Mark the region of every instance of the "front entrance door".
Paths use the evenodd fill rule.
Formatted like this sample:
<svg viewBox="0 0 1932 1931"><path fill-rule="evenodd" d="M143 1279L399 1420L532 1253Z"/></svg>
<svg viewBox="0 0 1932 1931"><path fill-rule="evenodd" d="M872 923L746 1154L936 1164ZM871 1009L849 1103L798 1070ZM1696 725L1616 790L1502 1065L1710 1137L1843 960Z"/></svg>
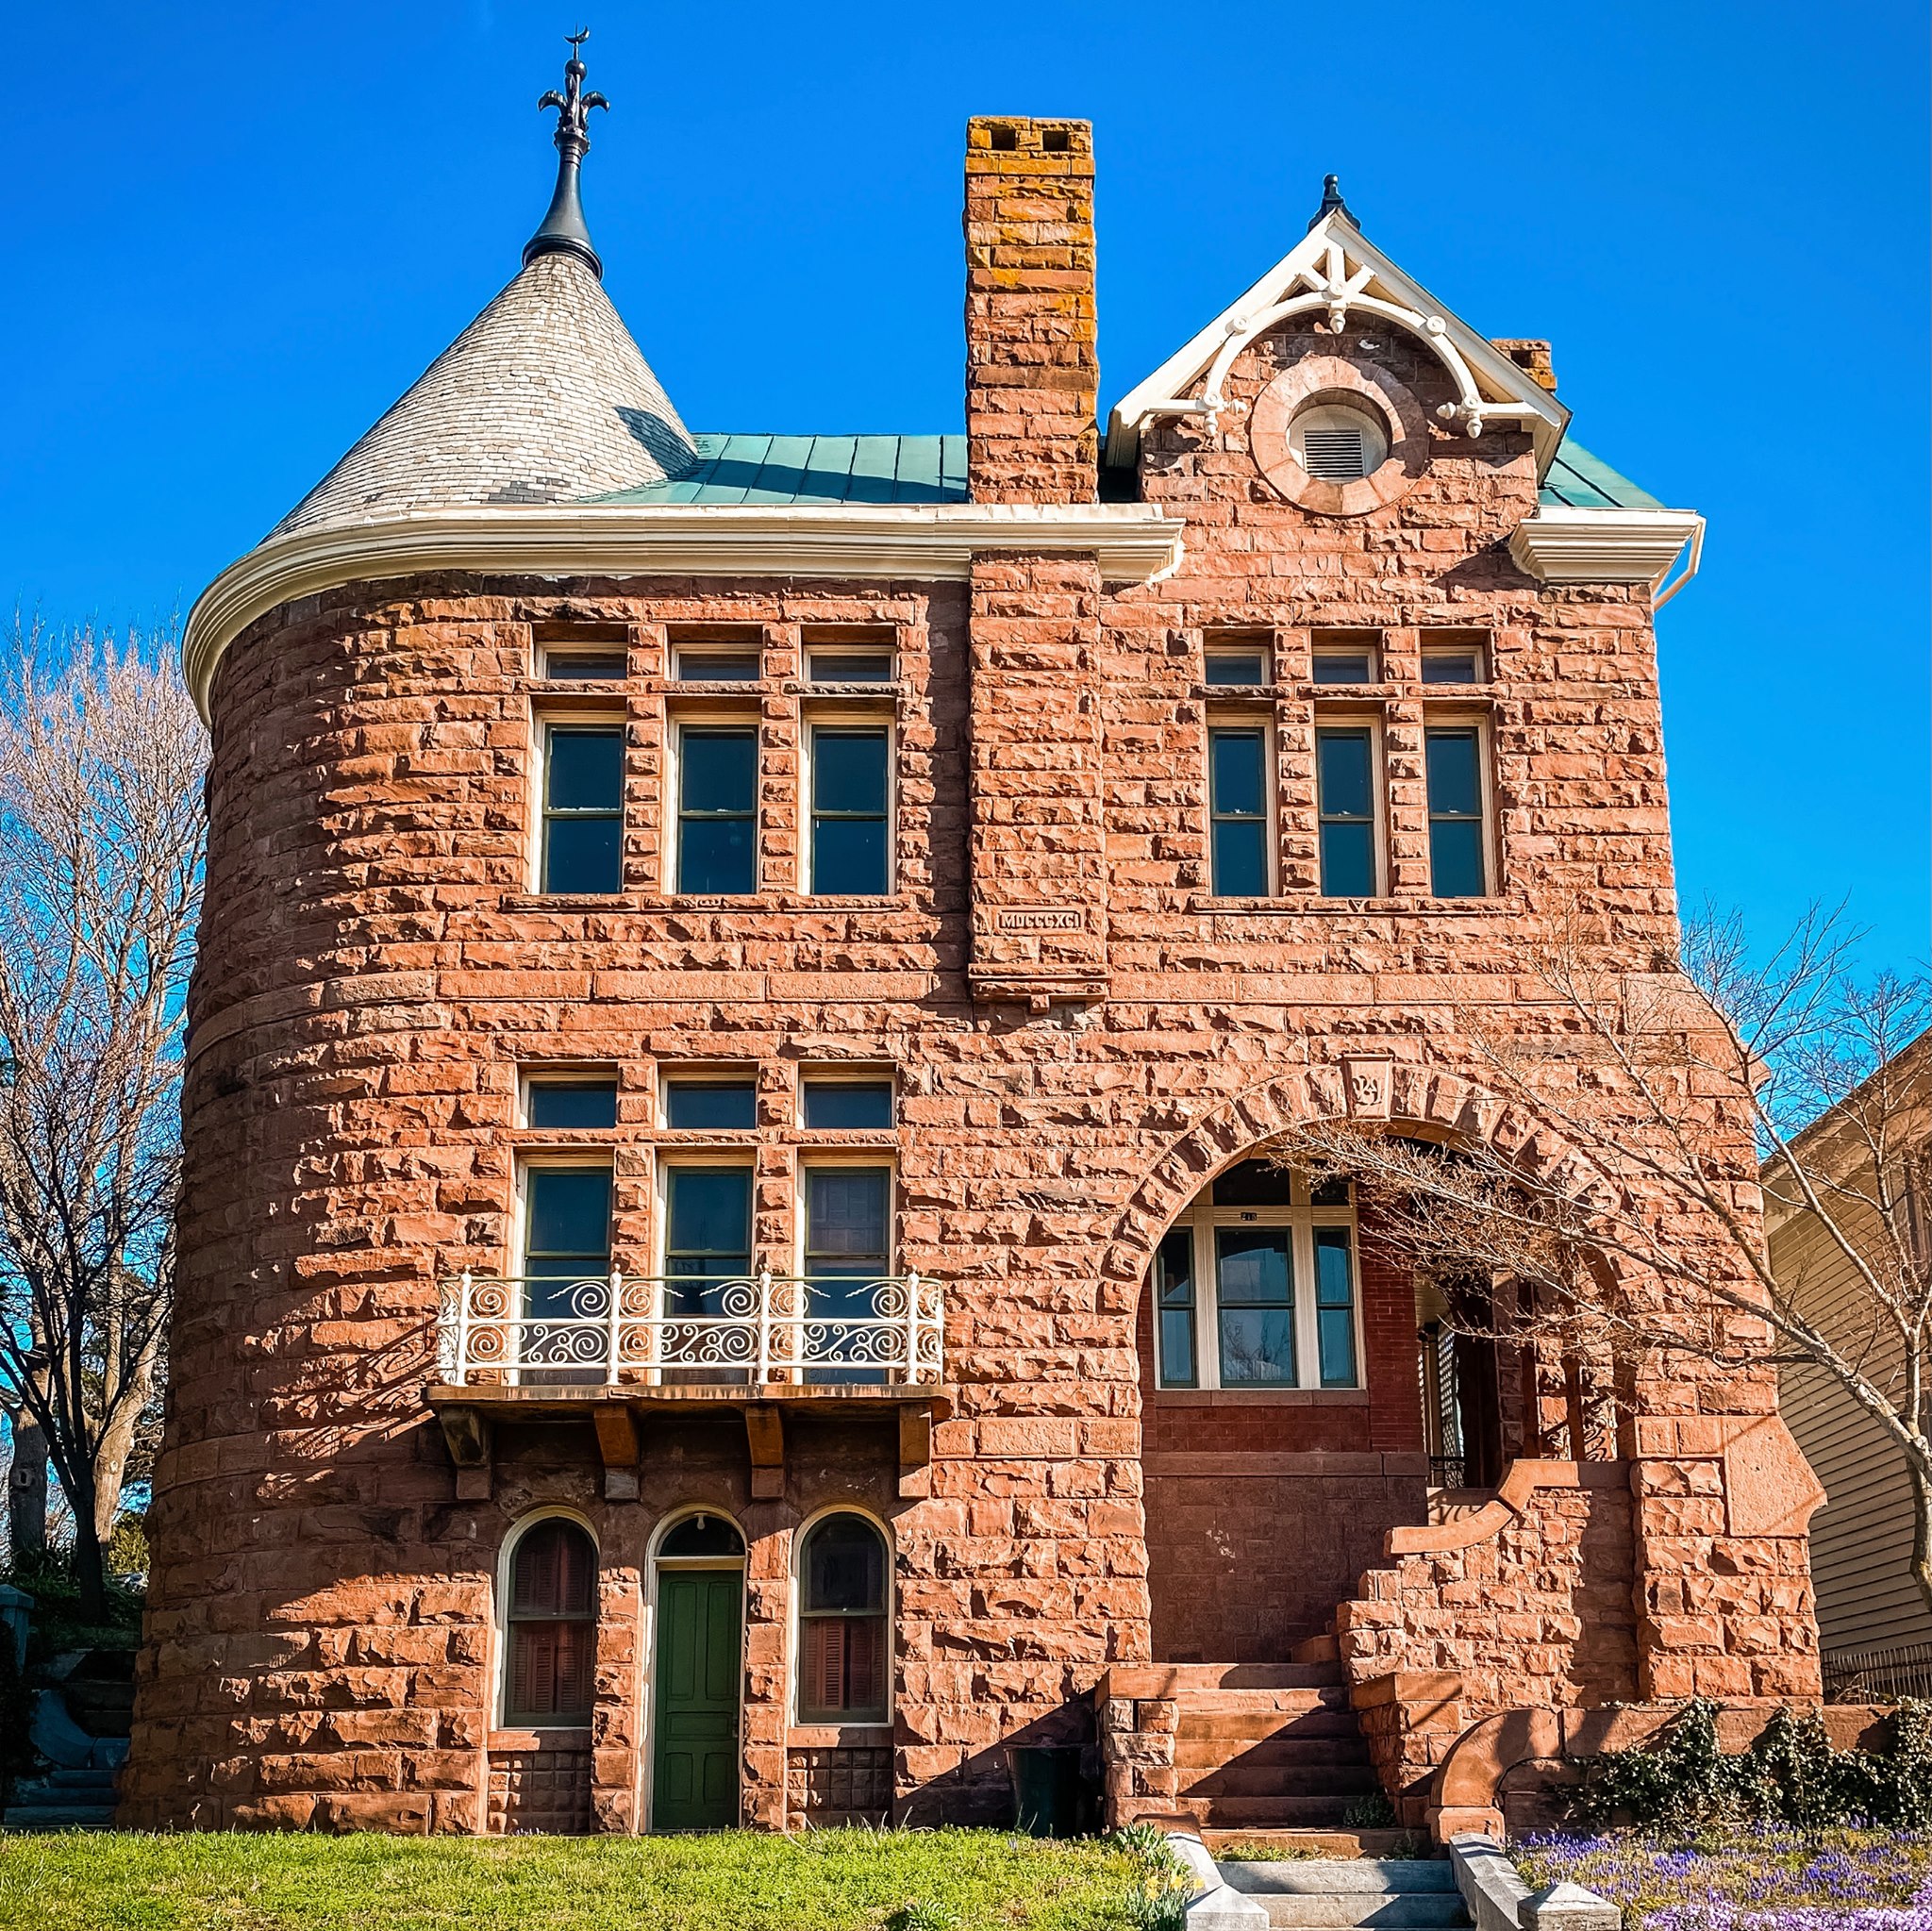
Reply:
<svg viewBox="0 0 1932 1931"><path fill-rule="evenodd" d="M655 1757L651 1827L658 1831L729 1828L739 1823L739 1755L742 1577L741 1570L672 1571L659 1571Z"/></svg>

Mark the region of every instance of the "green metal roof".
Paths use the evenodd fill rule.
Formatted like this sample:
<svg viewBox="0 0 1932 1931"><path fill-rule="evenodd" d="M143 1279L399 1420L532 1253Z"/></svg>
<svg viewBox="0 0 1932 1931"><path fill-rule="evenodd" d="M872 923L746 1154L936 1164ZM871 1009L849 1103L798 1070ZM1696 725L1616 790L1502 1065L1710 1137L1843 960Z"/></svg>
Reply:
<svg viewBox="0 0 1932 1931"><path fill-rule="evenodd" d="M966 502L966 436L700 434L694 436L700 462L682 475L597 499L615 503L734 505L814 504L925 505Z"/></svg>
<svg viewBox="0 0 1932 1931"><path fill-rule="evenodd" d="M700 455L698 464L678 476L596 499L613 503L729 505L828 504L904 505L966 502L966 438L962 435L793 435L698 433L692 439ZM1559 447L1540 492L1541 503L1587 508L1656 508L1658 501L1570 439Z"/></svg>
<svg viewBox="0 0 1932 1931"><path fill-rule="evenodd" d="M1657 508L1664 507L1657 500L1567 437L1559 447L1541 486L1540 500L1542 504L1585 508Z"/></svg>

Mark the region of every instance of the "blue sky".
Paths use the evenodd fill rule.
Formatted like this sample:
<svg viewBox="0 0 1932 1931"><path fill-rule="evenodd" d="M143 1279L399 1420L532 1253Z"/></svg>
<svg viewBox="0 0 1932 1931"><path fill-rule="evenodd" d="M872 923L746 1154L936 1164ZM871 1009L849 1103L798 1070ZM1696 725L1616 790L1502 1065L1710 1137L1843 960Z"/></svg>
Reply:
<svg viewBox="0 0 1932 1931"><path fill-rule="evenodd" d="M969 112L1079 113L1097 124L1104 396L1116 397L1287 250L1334 170L1371 237L1485 333L1549 336L1579 440L1665 499L1710 517L1704 574L1661 618L1668 739L1683 894L1739 906L1767 940L1814 898L1849 898L1874 963L1910 964L1927 954L1926 27L1922 5L1650 5L1270 9L1067 2L1022 9L843 5L670 8L607 2L591 14L590 76L616 104L596 125L585 194L612 296L691 424L708 429L942 431L961 426L959 153ZM55 621L149 622L179 608L283 512L507 280L547 200L553 158L535 96L558 79L565 15L531 4L109 5L11 16L4 175L15 273L0 322L8 459L0 468L0 592Z"/></svg>

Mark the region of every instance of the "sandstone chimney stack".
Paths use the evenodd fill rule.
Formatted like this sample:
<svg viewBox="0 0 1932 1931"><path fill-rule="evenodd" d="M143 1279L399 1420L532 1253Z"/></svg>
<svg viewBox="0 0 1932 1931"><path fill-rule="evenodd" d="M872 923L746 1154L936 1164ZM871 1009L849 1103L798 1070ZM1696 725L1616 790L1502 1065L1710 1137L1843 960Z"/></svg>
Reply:
<svg viewBox="0 0 1932 1931"><path fill-rule="evenodd" d="M1097 496L1097 362L1091 125L1086 121L990 116L969 120L965 175L968 480L973 501L991 503L1091 503Z"/></svg>

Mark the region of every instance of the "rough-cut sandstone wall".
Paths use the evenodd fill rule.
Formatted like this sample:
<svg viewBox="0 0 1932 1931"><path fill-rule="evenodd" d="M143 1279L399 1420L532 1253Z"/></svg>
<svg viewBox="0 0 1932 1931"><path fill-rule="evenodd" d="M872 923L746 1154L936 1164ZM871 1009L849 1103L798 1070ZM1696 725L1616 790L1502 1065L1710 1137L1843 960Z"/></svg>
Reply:
<svg viewBox="0 0 1932 1931"><path fill-rule="evenodd" d="M891 1524L898 1604L891 1792L902 1818L997 1817L1011 1806L1004 1742L1087 1736L1087 1694L1108 1665L1140 1663L1191 1613L1160 1573L1227 1456L1282 1457L1232 1514L1319 1523L1349 1511L1366 1536L1418 1518L1407 1382L1374 1381L1367 1412L1288 1396L1262 1411L1160 1404L1146 1421L1159 1525L1146 1532L1137 1308L1151 1247L1210 1174L1308 1113L1348 1106L1342 1060L1378 1067L1391 1117L1483 1126L1460 1011L1476 1006L1557 1053L1553 1081L1582 1087L1517 960L1537 907L1573 895L1615 922L1618 969L1647 974L1674 936L1654 643L1640 591L1537 588L1501 547L1536 498L1524 439L1434 437L1432 468L1401 501L1357 521L1313 519L1274 497L1253 470L1239 417L1150 432L1142 489L1189 519L1187 562L1161 585L1102 593L1085 564L1024 558L966 585L439 580L350 587L272 612L235 643L217 677L207 929L192 997L183 1265L149 1623L125 1822L476 1829L491 1792L495 1570L506 1532L532 1506L575 1506L604 1551L593 1809L600 1828L637 1826L650 1714L640 1670L650 1539L668 1509L698 1501L733 1511L749 1540L744 1815L763 1823L872 1807L881 1740L801 1733L786 1720L791 1527L831 1499L869 1505ZM891 1442L827 1423L801 1430L782 1501L752 1503L741 1434L667 1429L647 1442L639 1501L603 1501L588 1431L502 1430L492 1498L464 1503L424 1399L439 1275L503 1268L511 1233L517 1069L547 1057L619 1068L616 1258L649 1272L657 1151L653 1093L667 1065L730 1060L758 1069L758 1244L782 1267L793 1251L799 1066L848 1058L897 1068L901 1124L881 1140L899 1169L898 1255L944 1286L955 1415L936 1427L928 1495L900 1497ZM1690 1687L1750 1622L1757 1680L1806 1678L1803 1544L1708 1532L1729 1491L1672 1441L1635 1490L1636 1606L1657 1694ZM808 904L774 880L796 874L802 624L891 624L901 650L897 890L887 904ZM531 624L573 615L627 627L626 866L619 903L546 903L526 896ZM664 898L666 625L709 622L761 627L762 845L772 889L747 906ZM1375 908L1315 903L1308 631L1371 624L1385 638L1392 896ZM1204 626L1265 624L1279 652L1282 899L1237 907L1206 899ZM1480 905L1426 900L1419 639L1441 624L1489 632L1502 891ZM1635 1408L1681 1432L1770 1411L1768 1381L1711 1374L1632 1390ZM993 948L1001 905L1087 891L1093 919L1073 958ZM1260 1564L1239 1612L1197 1639L1264 1644L1307 1623ZM1105 975L1105 998L974 997L974 962L1041 981L1049 966ZM1241 358L1229 386L1242 399L1326 338L1277 333ZM1000 837L988 772L1024 770L1027 822ZM1034 644L1050 659L1058 709L1016 719ZM1423 358L1380 337L1377 352L1431 408L1442 391ZM1399 1294L1377 1289L1376 1376L1396 1375ZM537 1774L499 1733L495 1778ZM1079 757L1033 757L1047 730Z"/></svg>

